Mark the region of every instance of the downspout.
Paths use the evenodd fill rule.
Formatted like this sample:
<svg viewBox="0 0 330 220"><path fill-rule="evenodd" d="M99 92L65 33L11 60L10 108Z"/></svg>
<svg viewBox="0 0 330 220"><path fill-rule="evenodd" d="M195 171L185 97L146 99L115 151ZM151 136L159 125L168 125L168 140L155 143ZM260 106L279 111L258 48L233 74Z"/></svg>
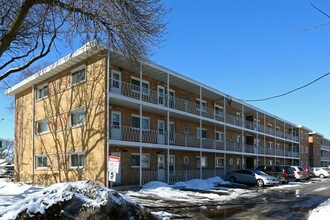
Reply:
<svg viewBox="0 0 330 220"><path fill-rule="evenodd" d="M107 50L106 63L106 72L107 76L106 77L106 84L105 82L106 88L106 92L107 90L106 97L106 118L105 116L106 122L106 127L107 125L106 132L106 153L105 164L106 178L106 182L105 187L106 185L109 189L109 179L108 162L110 146L109 147L109 142L110 134L109 136L110 130L110 122L109 124L110 116L109 118L110 111L109 107L110 101L109 102L110 83L110 45L108 40Z"/></svg>
<svg viewBox="0 0 330 220"><path fill-rule="evenodd" d="M32 170L32 185L34 182L34 167L35 159L34 161L35 145L35 140L34 142L35 136L35 87L33 84L32 89L32 99L31 97L32 101L32 158L31 156L32 160L31 168Z"/></svg>

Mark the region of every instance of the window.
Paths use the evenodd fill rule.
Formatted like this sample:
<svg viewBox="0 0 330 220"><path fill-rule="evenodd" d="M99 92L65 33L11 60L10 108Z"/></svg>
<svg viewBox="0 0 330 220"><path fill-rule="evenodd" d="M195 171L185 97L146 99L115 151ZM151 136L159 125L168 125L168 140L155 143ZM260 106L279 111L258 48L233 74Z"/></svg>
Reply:
<svg viewBox="0 0 330 220"><path fill-rule="evenodd" d="M197 137L199 140L202 136L202 139L206 139L207 135L207 130L202 128L203 129L197 128L196 133L197 131Z"/></svg>
<svg viewBox="0 0 330 220"><path fill-rule="evenodd" d="M303 154L304 152L304 148L305 147L301 146L301 152L299 153Z"/></svg>
<svg viewBox="0 0 330 220"><path fill-rule="evenodd" d="M239 158L237 158L236 163L237 169L240 169L241 167L241 159Z"/></svg>
<svg viewBox="0 0 330 220"><path fill-rule="evenodd" d="M43 156L36 156L36 168L47 168L47 156L45 155L41 155Z"/></svg>
<svg viewBox="0 0 330 220"><path fill-rule="evenodd" d="M189 129L190 131L189 126L190 125L184 125L184 131L183 131L185 135L188 135L189 133Z"/></svg>
<svg viewBox="0 0 330 220"><path fill-rule="evenodd" d="M203 100L197 99L196 100L196 110L197 110L199 111L201 107L201 111L206 112L207 110L207 102Z"/></svg>
<svg viewBox="0 0 330 220"><path fill-rule="evenodd" d="M201 161L199 156L195 158L197 158L197 168L200 168L200 165L202 165L202 169L203 168L207 167L207 157L206 156L202 156L202 160Z"/></svg>
<svg viewBox="0 0 330 220"><path fill-rule="evenodd" d="M273 165L273 161L272 160L268 160L268 165Z"/></svg>
<svg viewBox="0 0 330 220"><path fill-rule="evenodd" d="M224 165L224 161L223 157L216 157L215 160L215 166L218 168L222 168Z"/></svg>
<svg viewBox="0 0 330 220"><path fill-rule="evenodd" d="M216 131L215 134L215 140L220 142L224 142L224 134L225 133Z"/></svg>
<svg viewBox="0 0 330 220"><path fill-rule="evenodd" d="M73 71L71 75L71 84L74 85L79 84L85 81L86 79L86 74L85 67L81 69L76 71Z"/></svg>
<svg viewBox="0 0 330 220"><path fill-rule="evenodd" d="M183 159L183 164L185 165L189 165L189 156L184 156Z"/></svg>
<svg viewBox="0 0 330 220"><path fill-rule="evenodd" d="M83 125L86 121L85 117L86 111L85 109L77 109L79 110L75 110L70 113L71 125L71 127L76 126Z"/></svg>
<svg viewBox="0 0 330 220"><path fill-rule="evenodd" d="M131 79L131 84L132 84L131 88L133 91L140 92L140 79L133 77ZM142 80L142 93L146 95L150 95L149 94L150 83L148 81Z"/></svg>
<svg viewBox="0 0 330 220"><path fill-rule="evenodd" d="M223 111L223 107L215 105L215 109L213 110L215 110L214 114L217 116L219 116L223 117L224 112Z"/></svg>
<svg viewBox="0 0 330 220"><path fill-rule="evenodd" d="M308 154L308 147L305 147L305 153Z"/></svg>
<svg viewBox="0 0 330 220"><path fill-rule="evenodd" d="M71 153L70 156L70 168L73 168L80 169L84 168L85 162L85 153L83 152L79 152L81 153Z"/></svg>
<svg viewBox="0 0 330 220"><path fill-rule="evenodd" d="M139 130L140 126L140 117L135 115L133 115L131 116L132 122L132 128L138 128ZM150 128L150 118L144 117L142 117L142 129L147 130L151 129Z"/></svg>
<svg viewBox="0 0 330 220"><path fill-rule="evenodd" d="M136 153L132 153L131 156L131 167L134 168L138 168L140 165L140 154ZM150 166L150 155L148 154L142 154L142 168L149 168Z"/></svg>
<svg viewBox="0 0 330 220"><path fill-rule="evenodd" d="M46 84L39 86L37 89L37 100L44 98L48 96L48 84Z"/></svg>
<svg viewBox="0 0 330 220"><path fill-rule="evenodd" d="M229 165L232 166L233 166L233 158L229 158Z"/></svg>
<svg viewBox="0 0 330 220"><path fill-rule="evenodd" d="M48 131L48 124L47 120L43 120L36 122L37 135L38 134L40 134Z"/></svg>
<svg viewBox="0 0 330 220"><path fill-rule="evenodd" d="M238 144L241 143L241 136L239 135L237 135L236 141Z"/></svg>
<svg viewBox="0 0 330 220"><path fill-rule="evenodd" d="M277 143L276 145L276 149L279 150L280 150L280 144Z"/></svg>
<svg viewBox="0 0 330 220"><path fill-rule="evenodd" d="M272 142L268 142L268 146L270 150L271 149L273 148L273 143Z"/></svg>

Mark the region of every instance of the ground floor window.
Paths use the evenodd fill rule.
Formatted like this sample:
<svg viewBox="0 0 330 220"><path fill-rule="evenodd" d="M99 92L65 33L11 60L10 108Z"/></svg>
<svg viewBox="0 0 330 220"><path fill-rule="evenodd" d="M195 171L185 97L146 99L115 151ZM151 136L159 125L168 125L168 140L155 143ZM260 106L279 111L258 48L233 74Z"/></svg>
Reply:
<svg viewBox="0 0 330 220"><path fill-rule="evenodd" d="M207 157L205 156L200 157L203 159L200 159L199 155L197 158L197 167L198 169L201 165L203 169L204 168L207 167Z"/></svg>
<svg viewBox="0 0 330 220"><path fill-rule="evenodd" d="M184 155L183 160L184 165L189 165L189 156L185 156Z"/></svg>
<svg viewBox="0 0 330 220"><path fill-rule="evenodd" d="M85 154L84 152L81 152L77 153L71 153L70 156L70 168L76 169L80 169L84 168L85 162Z"/></svg>
<svg viewBox="0 0 330 220"><path fill-rule="evenodd" d="M41 156L36 156L36 168L47 168L47 156L45 155L39 155Z"/></svg>
<svg viewBox="0 0 330 220"><path fill-rule="evenodd" d="M140 154L138 153L132 153L131 156L131 166L132 168L136 168L140 167ZM149 168L150 166L150 155L148 154L142 154L142 168Z"/></svg>
<svg viewBox="0 0 330 220"><path fill-rule="evenodd" d="M224 166L224 158L222 157L216 157L215 160L215 166L218 168L223 168Z"/></svg>

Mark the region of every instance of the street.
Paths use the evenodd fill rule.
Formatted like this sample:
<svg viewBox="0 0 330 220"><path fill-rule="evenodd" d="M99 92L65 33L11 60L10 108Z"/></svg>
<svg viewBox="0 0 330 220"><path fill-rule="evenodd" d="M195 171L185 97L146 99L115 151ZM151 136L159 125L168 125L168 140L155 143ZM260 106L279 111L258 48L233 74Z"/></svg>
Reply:
<svg viewBox="0 0 330 220"><path fill-rule="evenodd" d="M157 197L152 197L134 198L153 212L164 211L173 214L172 219L306 219L308 216L308 212L316 207L321 203L330 198L330 179L316 179L300 185L300 184L291 186L263 187L264 188L252 187L238 197L232 200L219 202L215 201L204 201L193 203L186 201L176 202L170 201L158 200ZM200 191L200 193L209 193L206 191Z"/></svg>

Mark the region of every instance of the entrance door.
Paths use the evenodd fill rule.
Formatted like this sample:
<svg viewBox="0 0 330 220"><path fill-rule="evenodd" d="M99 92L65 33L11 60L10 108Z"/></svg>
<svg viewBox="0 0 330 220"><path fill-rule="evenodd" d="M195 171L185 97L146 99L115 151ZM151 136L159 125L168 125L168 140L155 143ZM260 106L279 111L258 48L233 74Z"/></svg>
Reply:
<svg viewBox="0 0 330 220"><path fill-rule="evenodd" d="M112 111L111 120L111 139L116 140L120 140L121 138L121 113L116 111Z"/></svg>
<svg viewBox="0 0 330 220"><path fill-rule="evenodd" d="M173 90L169 90L169 107L171 108L175 108L175 91Z"/></svg>
<svg viewBox="0 0 330 220"><path fill-rule="evenodd" d="M163 120L158 120L158 144L165 144L165 140L164 129L164 125L165 125Z"/></svg>
<svg viewBox="0 0 330 220"><path fill-rule="evenodd" d="M116 179L115 183L121 183L121 160L120 160L118 173L116 175ZM121 153L119 152L111 152L111 156L119 156L117 157L121 158Z"/></svg>
<svg viewBox="0 0 330 220"><path fill-rule="evenodd" d="M118 94L121 94L121 73L117 71L112 70L111 73L111 92Z"/></svg>
<svg viewBox="0 0 330 220"><path fill-rule="evenodd" d="M165 156L162 154L158 154L157 166L158 168L157 172L158 174L158 181L165 181Z"/></svg>
<svg viewBox="0 0 330 220"><path fill-rule="evenodd" d="M174 122L170 122L169 127L169 136L170 144L175 144L175 124Z"/></svg>
<svg viewBox="0 0 330 220"><path fill-rule="evenodd" d="M158 104L163 105L165 104L164 93L165 95L165 90L163 86L158 85L158 89L157 93L158 91L157 95L158 99Z"/></svg>

